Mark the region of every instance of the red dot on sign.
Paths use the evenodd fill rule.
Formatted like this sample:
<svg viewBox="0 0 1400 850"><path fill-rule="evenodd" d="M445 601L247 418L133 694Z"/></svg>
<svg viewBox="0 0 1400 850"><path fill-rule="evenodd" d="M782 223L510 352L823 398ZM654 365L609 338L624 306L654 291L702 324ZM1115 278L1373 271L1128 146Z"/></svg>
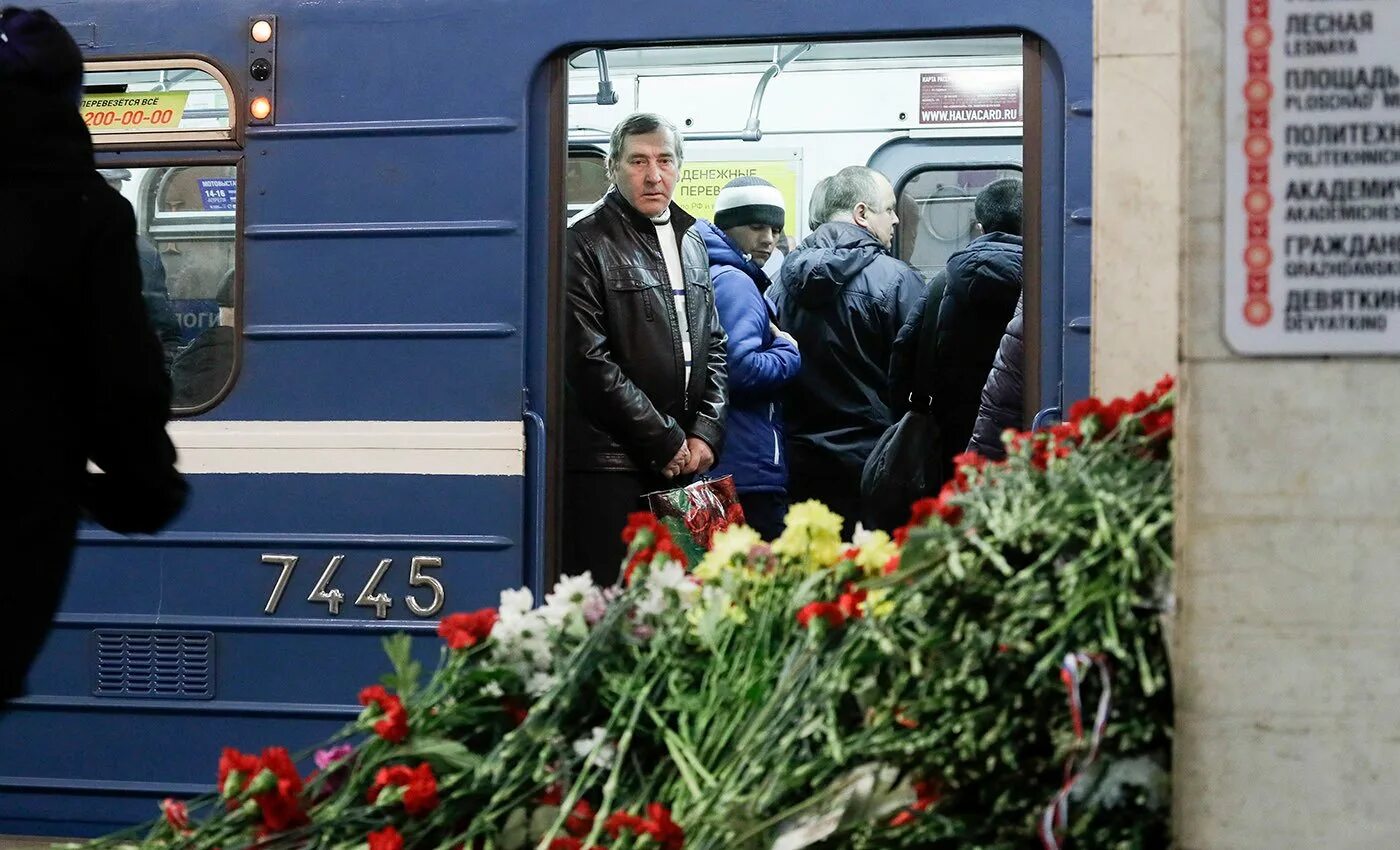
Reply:
<svg viewBox="0 0 1400 850"><path fill-rule="evenodd" d="M1244 145L1244 152L1250 159L1257 160L1267 159L1272 151L1272 141L1268 133L1258 132L1252 132L1246 138Z"/></svg>
<svg viewBox="0 0 1400 850"><path fill-rule="evenodd" d="M1257 326L1266 324L1272 316L1272 307L1266 298L1260 297L1252 297L1247 300L1244 309L1244 317L1248 323Z"/></svg>
<svg viewBox="0 0 1400 850"><path fill-rule="evenodd" d="M1252 104L1261 105L1265 104L1271 99L1273 91L1272 84L1266 79L1254 79L1245 84L1244 91L1245 99Z"/></svg>
<svg viewBox="0 0 1400 850"><path fill-rule="evenodd" d="M1268 268L1272 261L1272 251L1266 243L1254 242L1244 252L1244 260L1247 267L1253 270L1262 270Z"/></svg>
<svg viewBox="0 0 1400 850"><path fill-rule="evenodd" d="M1244 40L1247 45L1252 48L1259 49L1266 47L1272 42L1272 32L1271 27L1264 23L1255 23L1246 28Z"/></svg>
<svg viewBox="0 0 1400 850"><path fill-rule="evenodd" d="M1262 189L1255 189L1246 194L1244 202L1245 209L1252 214L1261 215L1269 211L1272 206L1272 199L1270 193Z"/></svg>

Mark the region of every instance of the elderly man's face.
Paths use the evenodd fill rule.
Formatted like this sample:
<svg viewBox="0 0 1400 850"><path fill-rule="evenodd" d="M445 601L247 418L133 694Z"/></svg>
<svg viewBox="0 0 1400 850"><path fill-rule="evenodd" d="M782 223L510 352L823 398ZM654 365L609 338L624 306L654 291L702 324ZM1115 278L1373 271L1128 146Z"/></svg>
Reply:
<svg viewBox="0 0 1400 850"><path fill-rule="evenodd" d="M897 201L892 187L888 180L881 175L876 175L879 188L877 199L869 203L858 203L854 212L855 223L870 231L888 250L892 246L895 227L899 221L896 211Z"/></svg>
<svg viewBox="0 0 1400 850"><path fill-rule="evenodd" d="M658 215L668 209L679 174L680 163L676 154L674 138L668 129L660 128L650 133L627 136L623 141L623 148L611 175L614 184L625 200L640 212L649 217Z"/></svg>

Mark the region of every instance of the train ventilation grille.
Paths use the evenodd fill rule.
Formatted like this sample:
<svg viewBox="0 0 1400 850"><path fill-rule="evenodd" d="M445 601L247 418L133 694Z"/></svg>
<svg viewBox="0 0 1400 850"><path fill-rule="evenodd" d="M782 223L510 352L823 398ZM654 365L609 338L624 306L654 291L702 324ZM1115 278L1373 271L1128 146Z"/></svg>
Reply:
<svg viewBox="0 0 1400 850"><path fill-rule="evenodd" d="M136 698L213 699L214 641L211 632L138 631L97 630L93 632L95 682L94 695L101 696Z"/></svg>

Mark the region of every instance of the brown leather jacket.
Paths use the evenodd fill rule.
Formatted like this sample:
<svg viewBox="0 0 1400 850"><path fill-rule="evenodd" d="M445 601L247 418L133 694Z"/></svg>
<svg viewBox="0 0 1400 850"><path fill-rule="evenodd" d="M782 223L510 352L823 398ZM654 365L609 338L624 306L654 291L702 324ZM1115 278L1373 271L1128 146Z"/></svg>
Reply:
<svg viewBox="0 0 1400 850"><path fill-rule="evenodd" d="M706 249L693 225L696 220L673 202L670 207L673 229L677 235L685 282L692 365L688 383L673 295L654 225L613 190L598 205L571 223L567 235L566 300L565 311L565 463L570 470L660 470L670 462L688 435L705 440L718 456L723 440L727 403L726 336L717 317Z"/></svg>

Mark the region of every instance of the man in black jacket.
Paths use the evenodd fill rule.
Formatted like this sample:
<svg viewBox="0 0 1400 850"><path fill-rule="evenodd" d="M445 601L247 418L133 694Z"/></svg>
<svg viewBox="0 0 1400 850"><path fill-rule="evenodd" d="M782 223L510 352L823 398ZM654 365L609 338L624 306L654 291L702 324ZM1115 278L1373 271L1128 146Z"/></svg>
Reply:
<svg viewBox="0 0 1400 850"><path fill-rule="evenodd" d="M91 141L78 113L83 57L65 28L46 13L9 8L0 13L0 322L0 393L10 411L4 466L12 507L4 511L0 535L7 547L4 579L15 604L0 624L0 705L22 692L25 674L42 644L64 588L81 512L119 533L152 533L167 523L182 507L186 488L175 468L175 451L165 432L171 394L161 351L145 311L132 207L95 172ZM53 317L61 317L68 334L60 346L52 340ZM102 471L89 472L89 460Z"/></svg>
<svg viewBox="0 0 1400 850"><path fill-rule="evenodd" d="M691 216L671 201L682 161L683 140L673 124L657 114L637 113L623 120L612 133L607 172L613 185L601 200L570 222L567 238L565 413L564 571L571 574L589 569L598 583L615 582L625 549L619 536L629 512L643 509L643 494L678 485L712 467L723 440L727 400L725 333L717 317L706 249Z"/></svg>
<svg viewBox="0 0 1400 850"><path fill-rule="evenodd" d="M926 286L918 272L889 253L898 220L895 195L889 181L877 171L861 166L850 166L831 177L826 190L826 206L831 219L808 236L785 262L779 280L768 291L778 310L779 326L794 336L803 355L803 369L786 394L791 500L819 499L844 518L847 535L861 515L860 480L865 460L893 421L889 373L892 342Z"/></svg>
<svg viewBox="0 0 1400 850"><path fill-rule="evenodd" d="M900 351L906 346L917 350L916 334L924 309L936 309L934 367L927 383L932 395L929 403L939 427L942 448L941 477L945 481L952 473L952 458L966 449L971 436L982 393L1000 341L1020 297L1022 286L1022 183L1014 177L995 181L978 192L973 211L982 234L948 258L940 298L936 301L918 305L896 346L896 365L907 359ZM893 379L897 385L907 385L911 382L896 374Z"/></svg>

